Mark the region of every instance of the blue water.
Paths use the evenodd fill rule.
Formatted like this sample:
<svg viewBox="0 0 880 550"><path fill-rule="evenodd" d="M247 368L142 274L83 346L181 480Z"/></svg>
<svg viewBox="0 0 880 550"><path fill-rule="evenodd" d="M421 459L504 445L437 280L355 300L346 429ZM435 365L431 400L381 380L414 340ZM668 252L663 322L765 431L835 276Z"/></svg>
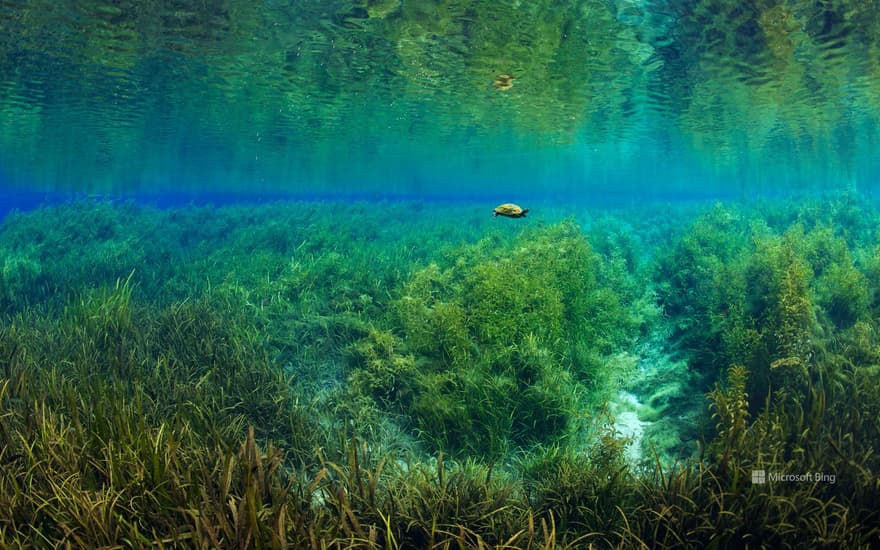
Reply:
<svg viewBox="0 0 880 550"><path fill-rule="evenodd" d="M878 28L873 4L854 0L820 4L806 1L728 3L711 0L583 0L564 2L307 1L290 3L230 1L186 4L30 0L0 2L0 181L9 193L50 192L123 195L222 195L246 200L256 196L453 197L543 196L564 201L622 195L639 201L655 195L740 197L781 192L871 191L878 175ZM510 75L509 86L498 86L499 75Z"/></svg>
<svg viewBox="0 0 880 550"><path fill-rule="evenodd" d="M880 425L880 213L874 197L880 178L880 9L870 0L0 0L0 548L76 545L83 547L487 548L590 547L880 547L877 519ZM492 216L506 202L528 209L527 217ZM815 483L786 483L781 476L816 473Z"/></svg>

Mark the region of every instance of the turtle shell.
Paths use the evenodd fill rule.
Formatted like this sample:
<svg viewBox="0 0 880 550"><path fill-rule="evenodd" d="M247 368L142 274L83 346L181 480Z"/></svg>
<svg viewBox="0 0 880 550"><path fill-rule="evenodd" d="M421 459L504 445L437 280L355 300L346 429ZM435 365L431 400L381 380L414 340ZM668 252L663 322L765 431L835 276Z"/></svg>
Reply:
<svg viewBox="0 0 880 550"><path fill-rule="evenodd" d="M515 78L509 74L504 73L502 74L498 74L493 81L493 85L494 84L498 90L506 90L510 89L513 85L513 81Z"/></svg>
<svg viewBox="0 0 880 550"><path fill-rule="evenodd" d="M523 217L527 211L522 208L518 205L511 203L507 203L497 206L494 210L493 216L499 215L509 217Z"/></svg>

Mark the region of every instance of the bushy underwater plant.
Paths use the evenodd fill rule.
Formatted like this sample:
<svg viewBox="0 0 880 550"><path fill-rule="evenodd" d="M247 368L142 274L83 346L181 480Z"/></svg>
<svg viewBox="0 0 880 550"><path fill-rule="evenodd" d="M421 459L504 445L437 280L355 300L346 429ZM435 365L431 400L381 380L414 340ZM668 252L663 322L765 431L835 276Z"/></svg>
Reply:
<svg viewBox="0 0 880 550"><path fill-rule="evenodd" d="M460 249L443 268L434 262L415 272L392 304L392 314L387 321L393 332L374 330L351 348L351 379L356 387L377 398L383 406L412 419L414 430L437 450L498 458L513 448L556 441L568 434L581 406L586 384L595 384L596 364L628 335L632 325L613 286L597 282L602 259L592 251L581 230L571 221L527 232L507 244L486 240Z"/></svg>
<svg viewBox="0 0 880 550"><path fill-rule="evenodd" d="M697 535L703 529L718 541L751 540L774 546L827 545L830 540L848 547L878 538L877 513L862 504L876 498L880 485L867 479L879 466L872 450L878 438L877 414L876 320L868 320L869 296L863 282L868 280L850 254L850 245L826 224L817 224L807 232L799 222L788 225L780 234L758 221L751 223L751 243L741 243L737 255L713 256L715 276L708 279L707 291L690 296L692 309L675 311L675 316L697 313L706 321L704 342L685 336L692 345L705 346L694 353L695 368L726 371L726 383L719 382L709 395L715 434L707 448L708 469L698 468L696 482L683 474L678 477L689 497L675 504L663 497L661 506L678 522L665 537L671 547L689 540L681 532ZM701 525L693 522L700 507L708 507L711 520ZM775 475L794 474L799 483L773 483ZM766 487L751 480L755 471L771 475ZM681 263L682 276L688 276L693 264ZM715 255L712 246L698 254Z"/></svg>

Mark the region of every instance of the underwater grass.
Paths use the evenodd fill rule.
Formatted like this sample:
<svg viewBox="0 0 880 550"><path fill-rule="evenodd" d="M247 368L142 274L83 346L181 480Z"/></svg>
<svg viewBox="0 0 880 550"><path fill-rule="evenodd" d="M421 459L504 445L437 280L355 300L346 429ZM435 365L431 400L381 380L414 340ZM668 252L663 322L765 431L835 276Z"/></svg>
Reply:
<svg viewBox="0 0 880 550"><path fill-rule="evenodd" d="M511 226L486 227L478 218L445 234L434 221L423 221L423 245L408 225L381 221L373 209L339 206L328 219L317 206L267 206L248 209L155 211L129 205L83 204L12 216L0 230L7 265L18 255L40 263L40 285L11 271L0 345L0 547L49 547L446 548L821 547L867 547L880 544L876 443L880 440L880 364L877 214L869 205L843 200L822 211L808 205L786 211L715 206L663 236L606 218L579 226L570 219L512 231ZM704 437L695 456L672 463L648 451L649 463L632 464L625 450L635 442L619 431L607 402L617 383L608 366L622 364L614 355L663 330L672 335L667 344L710 384L687 389L706 392ZM150 246L175 253L143 263L148 248L88 275L87 263L112 241L130 241L145 227L159 235ZM28 242L27 231L71 212L94 226L65 247L58 232ZM836 480L752 484L752 471L833 474ZM650 312L655 291L666 317Z"/></svg>

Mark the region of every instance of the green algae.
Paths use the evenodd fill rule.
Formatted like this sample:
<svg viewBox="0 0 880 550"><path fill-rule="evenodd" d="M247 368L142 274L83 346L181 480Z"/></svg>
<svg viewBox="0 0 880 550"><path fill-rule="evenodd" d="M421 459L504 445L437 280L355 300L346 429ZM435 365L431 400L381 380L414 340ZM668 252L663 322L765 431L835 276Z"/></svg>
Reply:
<svg viewBox="0 0 880 550"><path fill-rule="evenodd" d="M700 546L758 539L780 547L815 545L865 546L877 543L875 444L880 438L880 341L876 319L876 213L869 204L845 199L819 210L809 203L769 208L715 206L680 218L671 234L649 230L669 212L648 210L624 223L608 215L583 227L550 211L534 225L498 225L485 213L463 212L455 224L427 217L398 221L415 207L307 204L167 210L101 203L51 207L9 217L0 229L0 242L7 265L39 261L38 283L3 272L7 296L0 338L0 544L14 546L74 541L80 545L421 547ZM834 474L835 482L751 484L752 471ZM51 228L74 224L79 214L90 226L68 234Z"/></svg>

